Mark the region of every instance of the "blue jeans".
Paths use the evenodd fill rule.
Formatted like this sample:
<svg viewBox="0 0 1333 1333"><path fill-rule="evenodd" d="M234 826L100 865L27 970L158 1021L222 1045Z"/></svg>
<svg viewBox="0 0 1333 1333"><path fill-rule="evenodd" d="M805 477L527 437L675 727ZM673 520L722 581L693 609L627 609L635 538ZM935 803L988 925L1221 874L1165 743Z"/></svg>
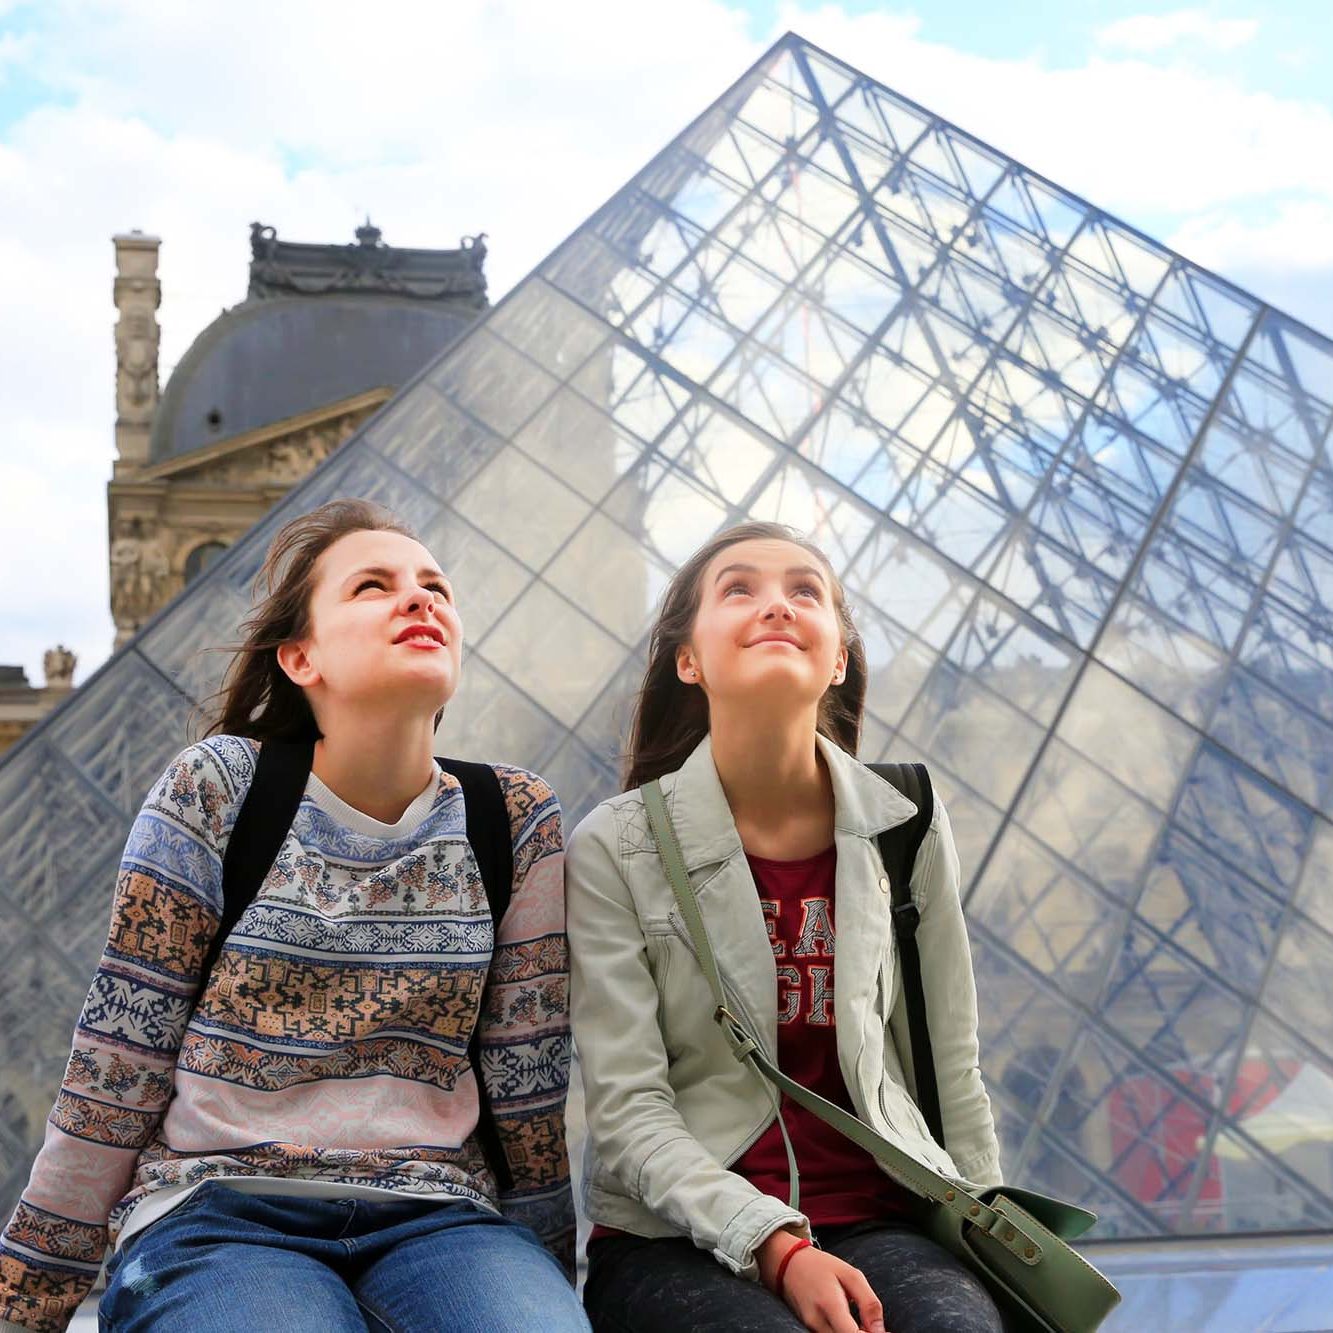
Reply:
<svg viewBox="0 0 1333 1333"><path fill-rule="evenodd" d="M211 1333L447 1333L589 1333L586 1318L562 1268L528 1228L466 1202L335 1200L245 1194L211 1181L119 1250L108 1265L108 1286L99 1306L99 1328L105 1333L178 1330Z"/></svg>

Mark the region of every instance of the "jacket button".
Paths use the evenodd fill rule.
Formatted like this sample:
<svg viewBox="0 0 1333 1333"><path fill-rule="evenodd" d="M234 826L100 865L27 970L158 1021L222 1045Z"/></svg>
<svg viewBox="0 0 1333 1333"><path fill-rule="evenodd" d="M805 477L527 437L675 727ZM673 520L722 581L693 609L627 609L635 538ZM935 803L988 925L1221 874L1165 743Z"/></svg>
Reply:
<svg viewBox="0 0 1333 1333"><path fill-rule="evenodd" d="M887 894L890 890L890 884L888 878L884 876L881 876L878 881L878 886L881 891L882 892Z"/></svg>

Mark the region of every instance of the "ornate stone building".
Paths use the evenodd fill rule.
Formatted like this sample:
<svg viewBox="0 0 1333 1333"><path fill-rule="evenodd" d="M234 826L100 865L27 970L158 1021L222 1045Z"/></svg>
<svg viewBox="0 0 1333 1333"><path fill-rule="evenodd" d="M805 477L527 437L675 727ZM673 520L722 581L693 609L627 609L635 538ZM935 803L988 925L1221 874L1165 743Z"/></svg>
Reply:
<svg viewBox="0 0 1333 1333"><path fill-rule="evenodd" d="M116 455L108 493L110 596L117 648L311 471L487 307L484 235L463 238L458 249L403 249L384 245L380 231L367 221L349 245L281 242L272 227L252 223L249 291L198 335L159 394L159 239L137 231L115 236ZM66 697L73 684L74 656L58 646L45 655L45 686L31 684L21 666L0 666L0 754Z"/></svg>
<svg viewBox="0 0 1333 1333"><path fill-rule="evenodd" d="M74 654L60 644L45 653L43 662L45 687L31 685L22 665L0 665L0 754L5 751L53 708L67 697L72 689L76 659Z"/></svg>
<svg viewBox="0 0 1333 1333"><path fill-rule="evenodd" d="M456 250L397 249L383 243L380 231L366 222L351 245L300 244L279 240L272 227L252 224L249 286L245 301L225 311L196 338L159 396L158 239L137 232L116 236L116 456L108 493L110 596L118 647L309 472L487 307L484 236L465 238Z"/></svg>

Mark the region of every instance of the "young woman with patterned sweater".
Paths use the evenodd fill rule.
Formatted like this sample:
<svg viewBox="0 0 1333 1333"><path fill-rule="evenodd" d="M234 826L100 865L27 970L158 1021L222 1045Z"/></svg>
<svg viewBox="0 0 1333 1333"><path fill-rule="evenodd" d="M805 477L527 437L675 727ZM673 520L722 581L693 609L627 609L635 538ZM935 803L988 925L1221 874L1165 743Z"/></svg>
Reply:
<svg viewBox="0 0 1333 1333"><path fill-rule="evenodd" d="M718 535L682 567L665 595L632 728L625 792L597 807L571 835L566 866L572 1021L585 1087L589 1137L584 1200L594 1224L584 1301L594 1328L612 1333L810 1329L823 1333L995 1333L1001 1317L979 1281L916 1228L912 1199L869 1156L799 1105L781 1104L799 1168L802 1212L790 1207L787 1155L767 1083L735 1059L713 1016L714 1003L664 872L638 787L658 777L731 1006L786 1074L863 1119L907 1153L940 1172L978 1184L999 1183L998 1144L978 1065L976 995L959 894L959 867L947 816L939 802L916 859L911 888L947 1150L933 1140L910 1094L910 1042L889 914L889 885L874 836L913 817L917 807L855 759L866 687L865 653L833 570L819 550L778 524L748 524Z"/></svg>
<svg viewBox="0 0 1333 1333"><path fill-rule="evenodd" d="M532 772L496 766L512 836L513 894L502 920L493 922L466 826L461 786L433 760L437 715L458 687L463 629L450 583L429 552L392 515L363 501L336 501L290 523L275 538L263 571L268 587L228 678L215 734L181 752L150 793L128 837L116 888L108 944L75 1030L72 1056L27 1187L0 1241L0 1314L7 1329L62 1330L94 1282L109 1240L114 1249L99 1315L104 1330L216 1330L586 1330L571 1284L573 1224L563 1122L569 1063L560 809L550 788ZM220 918L224 852L265 743L315 736L312 768L286 842L207 976L201 971ZM481 1075L512 1187L501 1191L477 1137ZM469 1036L480 1023L480 1070L468 1059Z"/></svg>

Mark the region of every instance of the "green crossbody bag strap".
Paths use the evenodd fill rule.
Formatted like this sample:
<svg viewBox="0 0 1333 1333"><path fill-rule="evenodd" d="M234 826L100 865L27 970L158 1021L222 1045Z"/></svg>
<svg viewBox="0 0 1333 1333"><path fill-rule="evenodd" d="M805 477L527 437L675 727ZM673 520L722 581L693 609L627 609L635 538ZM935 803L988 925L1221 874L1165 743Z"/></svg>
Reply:
<svg viewBox="0 0 1333 1333"><path fill-rule="evenodd" d="M716 1006L714 1015L736 1058L754 1068L765 1080L878 1159L897 1182L919 1197L938 1204L973 1225L985 1230L1026 1266L1040 1263L1042 1248L1036 1237L1026 1233L1015 1218L995 1210L964 1187L920 1163L851 1114L786 1076L765 1054L759 1044L727 1006L724 990L698 901L691 883L659 782L654 780L639 788L661 861ZM799 1196L794 1152L784 1124L782 1130L791 1170L793 1209Z"/></svg>
<svg viewBox="0 0 1333 1333"><path fill-rule="evenodd" d="M727 1013L724 990L699 905L689 881L680 847L658 782L654 781L641 789L655 840L698 960L708 982L718 1013ZM799 1212L799 1173L794 1150L782 1113L780 1099L770 1086L765 1084L773 1102L787 1157L789 1180L789 1207ZM737 1025L734 1032L723 1025L736 1059L744 1061L747 1055L759 1051L758 1044Z"/></svg>

